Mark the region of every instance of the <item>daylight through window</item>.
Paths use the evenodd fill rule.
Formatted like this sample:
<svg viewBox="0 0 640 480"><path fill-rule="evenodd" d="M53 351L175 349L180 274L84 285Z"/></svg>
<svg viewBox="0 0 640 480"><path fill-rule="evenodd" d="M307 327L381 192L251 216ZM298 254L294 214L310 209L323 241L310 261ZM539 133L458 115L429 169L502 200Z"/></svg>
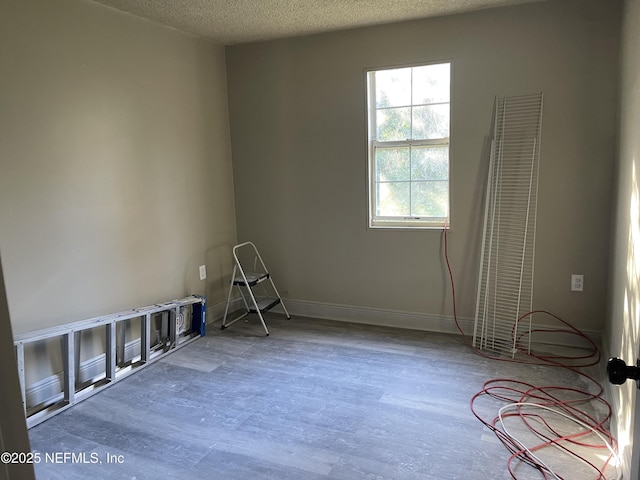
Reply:
<svg viewBox="0 0 640 480"><path fill-rule="evenodd" d="M369 115L369 227L393 228L402 227L435 228L444 226L449 217L449 148L450 126L450 62L427 65L371 71L367 72Z"/></svg>

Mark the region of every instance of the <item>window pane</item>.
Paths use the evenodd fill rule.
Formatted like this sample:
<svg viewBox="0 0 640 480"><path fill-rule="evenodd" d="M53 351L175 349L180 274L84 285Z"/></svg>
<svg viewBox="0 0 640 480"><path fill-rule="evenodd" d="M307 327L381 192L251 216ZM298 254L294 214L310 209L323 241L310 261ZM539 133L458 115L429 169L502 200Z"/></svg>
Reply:
<svg viewBox="0 0 640 480"><path fill-rule="evenodd" d="M449 137L449 104L443 104L441 105L425 106L413 108L413 139L436 139Z"/></svg>
<svg viewBox="0 0 640 480"><path fill-rule="evenodd" d="M413 68L413 104L416 105L443 102L450 102L450 64L445 64L431 65Z"/></svg>
<svg viewBox="0 0 640 480"><path fill-rule="evenodd" d="M376 120L377 126L376 139L379 141L391 141L406 140L410 138L411 134L411 107L395 108L376 110Z"/></svg>
<svg viewBox="0 0 640 480"><path fill-rule="evenodd" d="M410 147L402 148L376 148L375 155L376 181L408 181L410 178Z"/></svg>
<svg viewBox="0 0 640 480"><path fill-rule="evenodd" d="M448 147L413 147L411 151L411 180L448 180Z"/></svg>
<svg viewBox="0 0 640 480"><path fill-rule="evenodd" d="M375 73L375 87L376 107L390 107L407 106L411 104L411 68L401 68L403 69L382 70Z"/></svg>
<svg viewBox="0 0 640 480"><path fill-rule="evenodd" d="M377 216L408 216L410 212L410 182L392 182L390 183L377 183L378 198L377 207Z"/></svg>
<svg viewBox="0 0 640 480"><path fill-rule="evenodd" d="M374 90L368 91L369 105L369 124L373 130L367 133L370 140L369 177L372 181L370 223L372 227L392 228L406 226L429 228L440 225L449 214L449 159L451 63L445 63L367 72L369 84Z"/></svg>
<svg viewBox="0 0 640 480"><path fill-rule="evenodd" d="M447 217L448 209L448 181L430 181L428 182L412 182L411 209L411 216L442 217Z"/></svg>

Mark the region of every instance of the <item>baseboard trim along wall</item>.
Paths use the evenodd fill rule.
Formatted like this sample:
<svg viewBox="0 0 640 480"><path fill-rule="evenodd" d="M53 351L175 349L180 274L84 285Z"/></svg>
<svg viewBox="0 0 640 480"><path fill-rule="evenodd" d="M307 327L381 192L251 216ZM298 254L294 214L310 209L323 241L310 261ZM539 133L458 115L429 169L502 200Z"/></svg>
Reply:
<svg viewBox="0 0 640 480"><path fill-rule="evenodd" d="M283 299L291 316L316 318L365 324L443 333L460 334L455 325L453 315L442 315L375 308L359 306L327 303L304 300L290 299ZM556 333L552 334L534 334L531 344L545 344L578 347L587 347L586 342L573 334ZM209 307L208 315L211 323L219 323L223 317L226 301ZM467 336L473 336L474 319L470 317L458 316L458 323ZM601 346L602 332L596 331L584 331L585 335L591 339L596 345ZM233 300L231 310L243 307L240 298ZM541 328L559 328L558 324L541 323L536 325ZM279 306L271 310L276 313L283 313L283 309Z"/></svg>
<svg viewBox="0 0 640 480"><path fill-rule="evenodd" d="M451 316L368 307L317 302L302 300L284 299L286 306L292 315L382 326L445 333L459 334ZM458 317L458 322L465 333L472 334L474 321L470 318ZM282 311L276 307L274 311Z"/></svg>
<svg viewBox="0 0 640 480"><path fill-rule="evenodd" d="M284 299L287 309L293 317L306 317L390 327L442 333L459 334L452 316L393 310L290 299ZM62 390L62 372L45 378L28 386L26 390L27 405L37 405L59 394ZM79 367L79 377L81 381L89 380L104 373L105 355L102 354L83 362ZM575 336L567 334L555 334L551 337L542 338L534 336L533 344L547 344L577 347L584 347L585 343ZM207 307L208 324L213 330L220 325L226 306L226 301ZM125 344L125 361L140 355L140 340L134 341ZM472 336L474 319L469 317L458 317L458 321L465 334ZM589 331L584 333L598 345L601 345L601 332ZM240 298L234 298L230 306L230 312L244 308ZM272 310L276 313L283 313L282 307L277 307ZM558 326L540 324L540 328Z"/></svg>
<svg viewBox="0 0 640 480"><path fill-rule="evenodd" d="M213 305L209 304L207 308L207 326L211 326L214 328L219 327L222 321L225 311L226 307L226 302L222 302ZM239 309L244 308L240 297L232 299L229 309L229 313Z"/></svg>
<svg viewBox="0 0 640 480"><path fill-rule="evenodd" d="M63 385L63 379L64 373L61 371L56 374L51 375L27 386L25 393L27 401L27 405L32 406L41 404L55 398L62 397ZM106 355L101 354L82 362L79 366L78 379L80 383L100 377L104 377L105 373ZM141 352L141 347L140 340L134 340L126 344L124 350L124 362L139 357Z"/></svg>

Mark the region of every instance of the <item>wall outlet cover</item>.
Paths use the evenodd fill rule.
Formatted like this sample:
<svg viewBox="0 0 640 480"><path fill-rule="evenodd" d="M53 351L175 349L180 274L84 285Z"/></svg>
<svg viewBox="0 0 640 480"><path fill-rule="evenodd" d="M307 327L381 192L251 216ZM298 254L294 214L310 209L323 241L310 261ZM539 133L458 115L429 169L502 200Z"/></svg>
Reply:
<svg viewBox="0 0 640 480"><path fill-rule="evenodd" d="M584 285L584 276L579 274L573 274L571 277L571 291L583 291Z"/></svg>

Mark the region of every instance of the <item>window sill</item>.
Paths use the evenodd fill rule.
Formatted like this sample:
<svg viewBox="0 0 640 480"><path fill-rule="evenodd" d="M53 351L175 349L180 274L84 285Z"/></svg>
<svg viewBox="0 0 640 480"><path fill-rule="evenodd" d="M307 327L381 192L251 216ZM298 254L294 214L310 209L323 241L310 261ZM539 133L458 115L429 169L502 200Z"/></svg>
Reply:
<svg viewBox="0 0 640 480"><path fill-rule="evenodd" d="M369 223L368 228L370 230L403 230L407 231L416 230L434 230L441 231L445 229L451 230L451 226L449 222L433 223L418 223L384 222L378 222L374 223Z"/></svg>

